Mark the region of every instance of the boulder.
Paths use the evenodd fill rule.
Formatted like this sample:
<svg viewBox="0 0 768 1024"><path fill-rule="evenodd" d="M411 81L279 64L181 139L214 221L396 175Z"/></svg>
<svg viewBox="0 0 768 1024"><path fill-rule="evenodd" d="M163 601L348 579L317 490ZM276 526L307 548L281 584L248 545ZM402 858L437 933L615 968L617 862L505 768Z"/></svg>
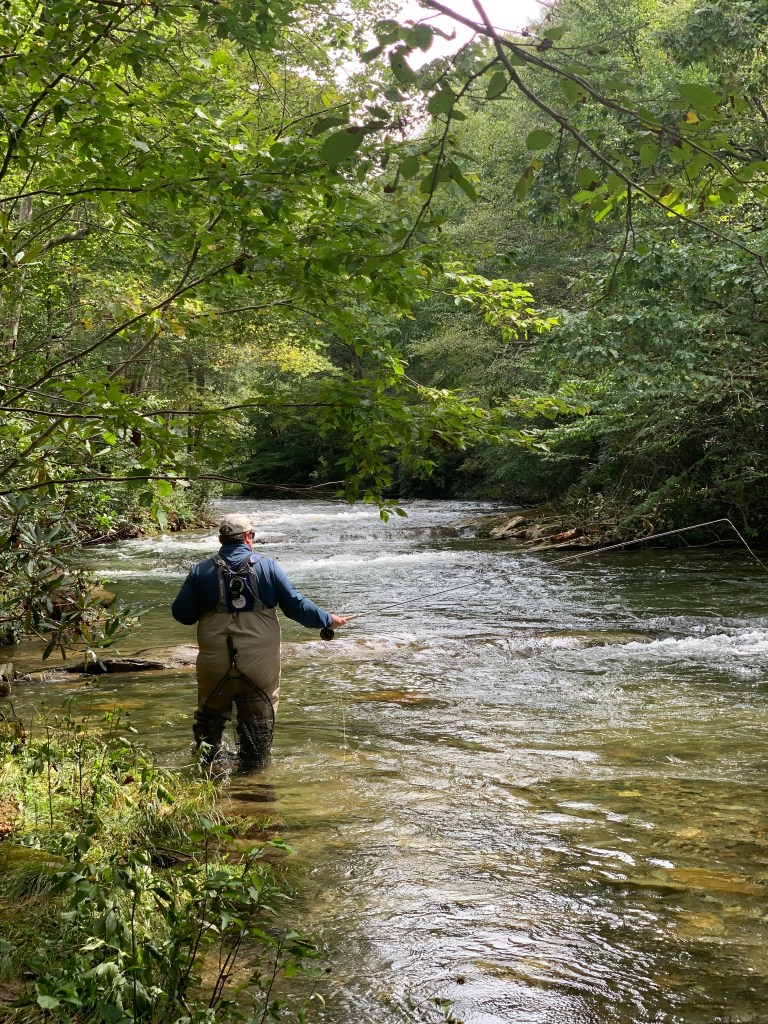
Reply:
<svg viewBox="0 0 768 1024"><path fill-rule="evenodd" d="M488 535L493 540L522 537L525 533L525 529L526 521L525 517L518 515L491 529Z"/></svg>
<svg viewBox="0 0 768 1024"><path fill-rule="evenodd" d="M51 604L50 618L57 622L65 612L70 611L73 603L77 603L77 594L71 587L64 585L48 594ZM87 597L94 603L105 608L109 607L116 601L116 594L100 586L88 587Z"/></svg>

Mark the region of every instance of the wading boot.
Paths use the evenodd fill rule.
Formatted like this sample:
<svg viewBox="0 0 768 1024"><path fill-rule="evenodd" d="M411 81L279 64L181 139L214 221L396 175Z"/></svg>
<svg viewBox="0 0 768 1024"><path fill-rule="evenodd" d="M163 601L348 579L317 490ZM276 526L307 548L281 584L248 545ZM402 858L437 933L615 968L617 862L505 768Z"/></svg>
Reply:
<svg viewBox="0 0 768 1024"><path fill-rule="evenodd" d="M204 757L205 763L209 764L213 762L221 749L222 737L228 719L223 716L204 709L195 713L193 725L193 735L197 748L202 743L206 744L209 748Z"/></svg>
<svg viewBox="0 0 768 1024"><path fill-rule="evenodd" d="M266 695L260 690L253 688L235 695L235 702L237 709L237 731L240 768L245 771L254 771L265 767L269 763L274 722L274 714L271 703Z"/></svg>

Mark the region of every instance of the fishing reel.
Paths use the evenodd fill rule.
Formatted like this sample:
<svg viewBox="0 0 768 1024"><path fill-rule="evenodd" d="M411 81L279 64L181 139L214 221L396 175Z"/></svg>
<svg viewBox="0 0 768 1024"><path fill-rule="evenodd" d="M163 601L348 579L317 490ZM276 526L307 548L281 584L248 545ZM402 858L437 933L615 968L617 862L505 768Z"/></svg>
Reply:
<svg viewBox="0 0 768 1024"><path fill-rule="evenodd" d="M336 634L335 630L332 627L328 626L320 629L320 638L325 641L329 641L333 640ZM358 614L344 616L344 622L345 624L358 617Z"/></svg>

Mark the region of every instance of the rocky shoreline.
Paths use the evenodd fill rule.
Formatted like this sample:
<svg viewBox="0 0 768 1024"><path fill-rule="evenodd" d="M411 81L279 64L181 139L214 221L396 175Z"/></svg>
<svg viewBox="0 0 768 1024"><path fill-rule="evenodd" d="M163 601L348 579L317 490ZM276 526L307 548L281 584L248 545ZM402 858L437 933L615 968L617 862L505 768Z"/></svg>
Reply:
<svg viewBox="0 0 768 1024"><path fill-rule="evenodd" d="M615 541L608 528L599 524L592 524L587 531L575 526L561 514L547 507L537 507L503 515L492 514L469 517L452 524L459 532L472 531L476 537L490 540L512 542L516 545L531 550L566 549L587 550L594 549Z"/></svg>

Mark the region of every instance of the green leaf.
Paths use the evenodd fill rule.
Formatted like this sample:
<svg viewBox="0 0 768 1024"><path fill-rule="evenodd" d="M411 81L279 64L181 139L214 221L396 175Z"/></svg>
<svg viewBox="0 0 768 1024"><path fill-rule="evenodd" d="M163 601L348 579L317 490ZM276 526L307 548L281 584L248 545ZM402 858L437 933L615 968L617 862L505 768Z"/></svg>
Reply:
<svg viewBox="0 0 768 1024"><path fill-rule="evenodd" d="M349 119L347 115L341 114L336 114L318 119L312 126L310 134L314 137L326 131L331 128L348 124Z"/></svg>
<svg viewBox="0 0 768 1024"><path fill-rule="evenodd" d="M405 158L401 163L399 168L401 177L407 180L417 176L421 168L421 162L419 156L413 155Z"/></svg>
<svg viewBox="0 0 768 1024"><path fill-rule="evenodd" d="M594 170L590 168L582 168L578 171L577 178L579 183L583 189L588 189L599 181L598 176Z"/></svg>
<svg viewBox="0 0 768 1024"><path fill-rule="evenodd" d="M430 114L437 115L450 111L456 101L456 96L451 89L444 89L433 94L428 101L427 108Z"/></svg>
<svg viewBox="0 0 768 1024"><path fill-rule="evenodd" d="M392 19L383 19L374 25L374 32L377 38L384 46L393 43L400 37L401 27L399 23Z"/></svg>
<svg viewBox="0 0 768 1024"><path fill-rule="evenodd" d="M60 1006L60 1000L52 996L42 994L37 996L36 1002L43 1010L53 1010Z"/></svg>
<svg viewBox="0 0 768 1024"><path fill-rule="evenodd" d="M509 80L507 74L502 71L496 71L491 77L486 90L486 99L490 100L495 98L503 93L509 85Z"/></svg>
<svg viewBox="0 0 768 1024"><path fill-rule="evenodd" d="M658 145L651 143L646 143L640 147L639 152L641 163L644 167L649 167L653 166L658 158L660 150Z"/></svg>
<svg viewBox="0 0 768 1024"><path fill-rule="evenodd" d="M555 141L554 137L549 131L542 129L538 129L529 133L526 139L526 147L531 150L539 150L547 148Z"/></svg>
<svg viewBox="0 0 768 1024"><path fill-rule="evenodd" d="M554 42L558 41L568 32L568 28L564 26L549 28L543 33L543 37Z"/></svg>
<svg viewBox="0 0 768 1024"><path fill-rule="evenodd" d="M609 202L604 205L602 209L595 214L594 219L595 223L600 223L614 208L613 202Z"/></svg>
<svg viewBox="0 0 768 1024"><path fill-rule="evenodd" d="M478 194L474 186L463 174L458 166L453 162L449 162L446 166L446 170L451 180L457 184L467 196L473 200L478 199Z"/></svg>
<svg viewBox="0 0 768 1024"><path fill-rule="evenodd" d="M363 63L368 63L372 61L382 53L385 47L383 45L379 45L364 52L360 58Z"/></svg>
<svg viewBox="0 0 768 1024"><path fill-rule="evenodd" d="M523 173L516 185L514 191L515 196L519 199L523 199L529 193L532 186L534 173L532 168L528 167Z"/></svg>
<svg viewBox="0 0 768 1024"><path fill-rule="evenodd" d="M320 149L319 155L322 160L334 166L351 157L358 149L364 136L360 131L335 131L326 139Z"/></svg>
<svg viewBox="0 0 768 1024"><path fill-rule="evenodd" d="M584 102L587 98L588 94L578 83L566 78L560 78L560 88L567 101L573 105Z"/></svg>
<svg viewBox="0 0 768 1024"><path fill-rule="evenodd" d="M408 35L408 42L413 46L425 52L429 50L432 44L434 37L434 30L429 25L423 24L418 24L412 29Z"/></svg>
<svg viewBox="0 0 768 1024"><path fill-rule="evenodd" d="M615 173L610 173L606 179L606 187L609 193L616 195L622 195L626 193L627 187L625 180Z"/></svg>
<svg viewBox="0 0 768 1024"><path fill-rule="evenodd" d="M405 58L407 51L401 47L392 52L389 61L393 74L399 83L409 85L415 81L416 76L413 70L409 65Z"/></svg>
<svg viewBox="0 0 768 1024"><path fill-rule="evenodd" d="M697 83L683 83L678 86L680 94L684 99L697 109L701 110L714 109L722 103L723 99L707 86Z"/></svg>
<svg viewBox="0 0 768 1024"><path fill-rule="evenodd" d="M438 167L433 165L428 172L423 178L420 184L420 192L423 194L428 194L434 191L440 181L444 181L447 177L447 172L445 167Z"/></svg>

